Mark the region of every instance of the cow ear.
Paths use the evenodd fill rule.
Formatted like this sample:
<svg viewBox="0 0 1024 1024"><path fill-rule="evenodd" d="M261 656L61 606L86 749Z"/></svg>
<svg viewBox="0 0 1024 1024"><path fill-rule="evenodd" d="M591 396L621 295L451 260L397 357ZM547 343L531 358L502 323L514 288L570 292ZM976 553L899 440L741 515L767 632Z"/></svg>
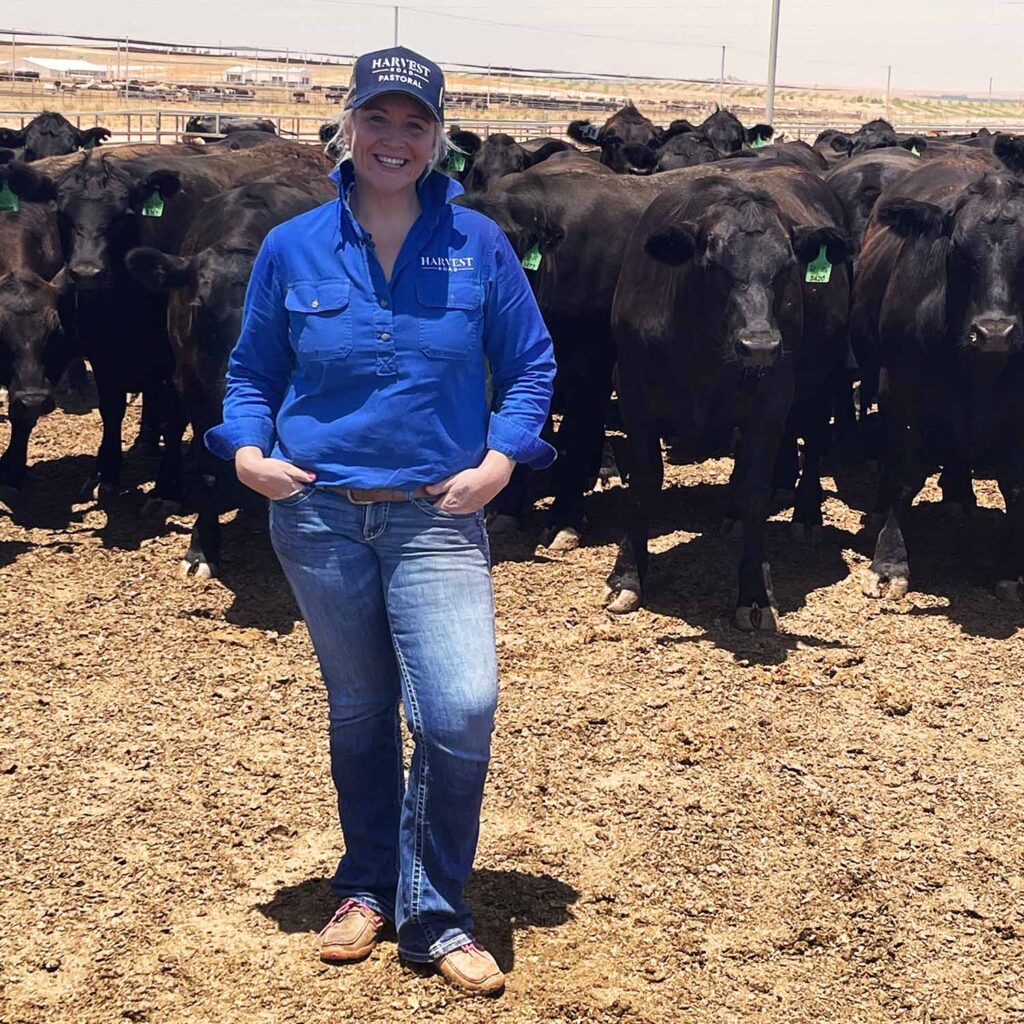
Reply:
<svg viewBox="0 0 1024 1024"><path fill-rule="evenodd" d="M700 248L699 230L690 221L665 227L649 235L643 244L644 252L656 261L672 266L681 266L695 256Z"/></svg>
<svg viewBox="0 0 1024 1024"><path fill-rule="evenodd" d="M937 238L950 235L951 229L951 217L937 205L909 198L897 197L882 203L878 210L878 220L885 226L889 227L899 236L905 238L916 237Z"/></svg>
<svg viewBox="0 0 1024 1024"><path fill-rule="evenodd" d="M25 143L25 134L24 130L16 130L4 127L0 129L0 147L15 149L24 147Z"/></svg>
<svg viewBox="0 0 1024 1024"><path fill-rule="evenodd" d="M125 266L133 278L147 290L154 293L166 293L188 283L191 277L192 261L188 258L170 255L150 247L137 247L126 253Z"/></svg>
<svg viewBox="0 0 1024 1024"><path fill-rule="evenodd" d="M166 201L178 192L181 188L181 178L177 172L169 170L159 170L151 173L137 185L134 190L132 207L143 204L154 192L159 192L161 198Z"/></svg>
<svg viewBox="0 0 1024 1024"><path fill-rule="evenodd" d="M916 152L915 155L921 155L927 148L928 144L925 138L918 136L912 136L903 140L899 143L899 147L911 152Z"/></svg>
<svg viewBox="0 0 1024 1024"><path fill-rule="evenodd" d="M664 144L677 136L693 132L697 129L686 119L676 119L671 122L667 129L662 132L660 143Z"/></svg>
<svg viewBox="0 0 1024 1024"><path fill-rule="evenodd" d="M10 188L19 198L32 202L42 202L56 199L56 189L54 181L50 176L34 169L29 165L17 162L5 166L3 176Z"/></svg>
<svg viewBox="0 0 1024 1024"><path fill-rule="evenodd" d="M452 129L449 133L449 138L453 144L467 156L474 156L478 153L482 146L482 140L477 134L469 131L458 129Z"/></svg>
<svg viewBox="0 0 1024 1024"><path fill-rule="evenodd" d="M829 140L829 146L834 152L841 153L849 153L852 147L852 141L849 136L843 133L837 133Z"/></svg>
<svg viewBox="0 0 1024 1024"><path fill-rule="evenodd" d="M78 130L79 146L86 149L90 149L111 137L111 130L98 126L84 130Z"/></svg>
<svg viewBox="0 0 1024 1024"><path fill-rule="evenodd" d="M597 143L600 129L589 120L575 120L569 123L566 134L575 141L586 144L592 145Z"/></svg>
<svg viewBox="0 0 1024 1024"><path fill-rule="evenodd" d="M993 153L1008 170L1016 174L1024 173L1024 137L998 134L993 145Z"/></svg>
<svg viewBox="0 0 1024 1024"><path fill-rule="evenodd" d="M772 138L774 134L774 129L771 125L759 124L749 128L744 129L745 133L745 139L748 144L751 144L759 138L766 141Z"/></svg>
<svg viewBox="0 0 1024 1024"><path fill-rule="evenodd" d="M547 159L555 153L570 149L569 145L563 141L558 139L551 139L543 144L535 151L531 154L527 154L527 167L531 167Z"/></svg>
<svg viewBox="0 0 1024 1024"><path fill-rule="evenodd" d="M822 246L825 246L827 259L833 265L848 262L853 257L853 247L845 233L831 226L796 226L791 231L791 240L794 253L801 263L809 263L818 257Z"/></svg>

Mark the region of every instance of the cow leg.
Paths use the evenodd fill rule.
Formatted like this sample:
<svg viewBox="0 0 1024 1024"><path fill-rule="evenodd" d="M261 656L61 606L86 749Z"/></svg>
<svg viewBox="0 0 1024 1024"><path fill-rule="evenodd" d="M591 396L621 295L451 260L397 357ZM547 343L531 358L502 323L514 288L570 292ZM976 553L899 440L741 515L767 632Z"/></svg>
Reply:
<svg viewBox="0 0 1024 1024"><path fill-rule="evenodd" d="M162 395L163 399L160 420L163 425L165 443L155 485L142 510L142 515L165 518L169 515L177 515L182 511L184 500L184 484L182 442L186 425L180 398L170 381L164 383Z"/></svg>
<svg viewBox="0 0 1024 1024"><path fill-rule="evenodd" d="M572 550L579 546L584 519L584 495L589 483L599 475L603 454L605 414L611 393L614 362L614 351L608 339L592 340L593 344L579 353L567 369L572 386L567 388L565 408L558 435L558 446L563 455L554 465L554 500L549 518L549 524L543 542L553 551Z"/></svg>
<svg viewBox="0 0 1024 1024"><path fill-rule="evenodd" d="M139 432L130 449L132 452L154 457L158 454L163 423L163 412L165 405L164 390L167 382L159 382L143 389Z"/></svg>
<svg viewBox="0 0 1024 1024"><path fill-rule="evenodd" d="M821 467L829 442L829 416L834 390L831 386L824 386L799 404L799 417L790 416L801 423L804 440L804 457L801 475L796 491L792 521L793 535L797 540L815 545L820 543L822 534L822 504L824 495L821 485Z"/></svg>
<svg viewBox="0 0 1024 1024"><path fill-rule="evenodd" d="M939 485L943 495L942 500L943 508L953 519L964 519L970 517L977 507L977 499L973 488L971 467L961 460L948 460L940 476Z"/></svg>
<svg viewBox="0 0 1024 1024"><path fill-rule="evenodd" d="M770 568L765 558L764 539L770 508L773 468L781 437L784 433L785 421L781 416L775 422L751 420L754 428L745 430L737 450L733 479L734 507L743 527L743 549L738 572L738 596L734 622L742 631L774 631L777 627L777 611L771 586Z"/></svg>
<svg viewBox="0 0 1024 1024"><path fill-rule="evenodd" d="M11 412L11 434L8 446L0 459L0 501L12 508L16 502L26 474L28 445L29 439L38 417L32 416L28 417L18 416Z"/></svg>
<svg viewBox="0 0 1024 1024"><path fill-rule="evenodd" d="M97 455L94 473L82 487L81 496L83 500L108 498L118 493L120 484L122 460L122 426L127 404L125 390L111 385L109 373L96 372L99 400L99 409L102 422L102 437Z"/></svg>
<svg viewBox="0 0 1024 1024"><path fill-rule="evenodd" d="M794 503L800 474L798 442L798 433L795 416L791 414L779 446L774 465L772 485L772 500L780 510Z"/></svg>
<svg viewBox="0 0 1024 1024"><path fill-rule="evenodd" d="M652 422L628 424L628 448L631 473L627 489L628 511L628 525L626 534L621 542L614 567L606 582L604 604L609 612L623 613L635 610L641 603L649 559L648 544L651 509L661 490L664 471L658 434Z"/></svg>
<svg viewBox="0 0 1024 1024"><path fill-rule="evenodd" d="M181 574L186 577L194 572L195 578L208 579L218 576L221 551L221 536L219 518L215 511L203 510L198 514L191 536L190 545L180 565Z"/></svg>
<svg viewBox="0 0 1024 1024"><path fill-rule="evenodd" d="M999 475L998 484L1005 500L1008 532L999 560L998 578L995 587L995 594L1002 601L1018 604L1024 603L1024 472L1019 471L1012 474Z"/></svg>

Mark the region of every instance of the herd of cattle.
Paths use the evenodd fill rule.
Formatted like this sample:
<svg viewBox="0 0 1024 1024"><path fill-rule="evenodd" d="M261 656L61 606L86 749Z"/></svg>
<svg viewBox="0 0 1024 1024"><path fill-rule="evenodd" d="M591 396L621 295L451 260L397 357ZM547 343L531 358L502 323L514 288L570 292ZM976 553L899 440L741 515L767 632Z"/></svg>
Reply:
<svg viewBox="0 0 1024 1024"><path fill-rule="evenodd" d="M1006 502L1007 532L994 587L1001 600L1024 603L1024 138L984 131L968 137L901 136L882 120L849 134L827 130L813 143L772 141L771 125L744 127L730 111L716 110L698 126L680 119L661 129L629 104L601 126L573 121L566 140L476 136L452 127L448 173L466 187L460 202L495 219L523 258L556 347L559 426L546 542L563 551L581 542L587 486L599 472L612 391L626 439L617 455L628 482L629 518L605 597L612 612L638 607L647 573L650 516L663 480L661 441L668 438L678 460L732 452L729 524L743 532L735 622L743 630L773 630L778 622L764 546L766 520L781 496L792 502L795 536L813 543L822 533L820 469L835 427L869 434L881 471L874 517L881 527L864 589L871 596L901 596L910 587L906 533L912 503L929 473L940 467L944 500L966 512L974 505L973 474L994 475ZM336 124L325 125L322 148L277 138L269 123L221 119L222 138L204 144L97 146L105 129L82 133L56 115L44 113L0 151L0 383L7 385L11 440L0 462L0 495L11 504L24 487L29 436L37 418L54 408L54 388L82 356L93 370L103 428L102 441L82 498L101 500L119 491L123 421L128 393L143 393L140 444L161 452L147 513L197 512L184 570L215 576L220 558L219 515L254 499L200 442L205 430L220 420L226 362L238 333L246 282L261 241L273 225L337 196L329 179ZM519 473L497 502L496 523L506 527L520 515L528 486Z"/></svg>

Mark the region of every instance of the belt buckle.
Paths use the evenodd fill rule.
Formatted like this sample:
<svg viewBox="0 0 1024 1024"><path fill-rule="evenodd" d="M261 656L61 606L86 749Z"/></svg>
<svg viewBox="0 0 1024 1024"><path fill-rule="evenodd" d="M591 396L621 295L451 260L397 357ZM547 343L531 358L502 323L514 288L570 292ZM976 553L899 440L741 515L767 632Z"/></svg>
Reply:
<svg viewBox="0 0 1024 1024"><path fill-rule="evenodd" d="M357 498L355 495L359 489L351 488L346 489L346 495L351 503L362 506L369 505L374 503L374 499L370 498L365 500ZM365 493L373 493L371 492L362 492Z"/></svg>

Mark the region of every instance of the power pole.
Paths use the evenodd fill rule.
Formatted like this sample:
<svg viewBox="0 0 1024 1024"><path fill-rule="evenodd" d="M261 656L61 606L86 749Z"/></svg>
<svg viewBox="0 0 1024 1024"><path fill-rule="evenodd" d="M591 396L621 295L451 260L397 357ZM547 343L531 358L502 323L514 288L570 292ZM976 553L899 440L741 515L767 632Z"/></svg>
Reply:
<svg viewBox="0 0 1024 1024"><path fill-rule="evenodd" d="M991 116L992 93L993 89L993 79L994 78L990 77L989 82L988 96L989 110L989 116Z"/></svg>
<svg viewBox="0 0 1024 1024"><path fill-rule="evenodd" d="M766 107L766 123L771 124L774 117L774 107L776 76L778 41L780 9L780 0L772 0L772 7L770 41Z"/></svg>
<svg viewBox="0 0 1024 1024"><path fill-rule="evenodd" d="M887 71L887 80L885 106L885 117L887 121L891 120L890 114L891 104L891 89L892 65L890 64Z"/></svg>
<svg viewBox="0 0 1024 1024"><path fill-rule="evenodd" d="M721 64L720 71L719 94L719 105L720 107L724 106L724 81L725 73L726 47L724 44L721 48Z"/></svg>
<svg viewBox="0 0 1024 1024"><path fill-rule="evenodd" d="M396 48L399 44L399 8L396 4L394 7L394 21L393 44Z"/></svg>

